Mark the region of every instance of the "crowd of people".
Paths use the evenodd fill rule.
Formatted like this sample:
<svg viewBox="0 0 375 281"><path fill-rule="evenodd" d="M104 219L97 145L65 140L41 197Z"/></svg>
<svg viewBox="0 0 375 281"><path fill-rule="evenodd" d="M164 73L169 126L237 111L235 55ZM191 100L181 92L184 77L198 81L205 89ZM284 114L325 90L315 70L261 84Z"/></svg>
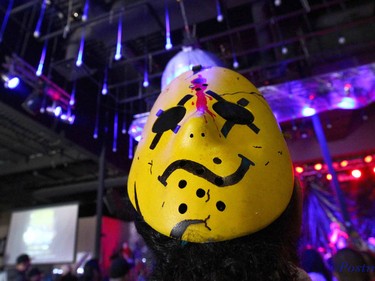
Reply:
<svg viewBox="0 0 375 281"><path fill-rule="evenodd" d="M15 266L9 267L2 272L1 281L133 281L128 274L133 265L128 262L125 258L119 255L111 257L110 266L107 274L103 274L99 260L94 258L90 259L84 263L83 271L80 275L68 263L62 266L62 272L59 274L54 274L51 272L45 272L37 266L32 264L32 261L28 254L20 254L15 261Z"/></svg>
<svg viewBox="0 0 375 281"><path fill-rule="evenodd" d="M337 250L331 258L326 259L320 248L316 249L309 246L299 252L299 260L298 264L303 271L307 273L305 278L299 280L314 281L375 281L375 258L374 253L368 251L364 252L348 247ZM122 255L116 254L112 256L108 272L104 274L98 259L90 259L84 263L83 274L78 274L69 264L63 265L61 274L51 277L51 273L44 272L37 266L33 265L30 257L26 254L22 254L17 257L15 266L6 270L6 276L1 279L1 281L143 281L154 280L140 274L132 274L132 270L135 265L129 262Z"/></svg>

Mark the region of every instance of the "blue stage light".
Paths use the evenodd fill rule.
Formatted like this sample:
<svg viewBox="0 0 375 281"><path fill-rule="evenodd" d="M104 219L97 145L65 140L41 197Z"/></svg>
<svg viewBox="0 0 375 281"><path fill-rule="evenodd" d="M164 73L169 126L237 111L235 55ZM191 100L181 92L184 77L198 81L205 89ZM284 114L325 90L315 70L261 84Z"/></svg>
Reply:
<svg viewBox="0 0 375 281"><path fill-rule="evenodd" d="M20 79L17 76L1 75L1 77L4 82L4 87L7 88L12 89L16 88L19 84L20 83Z"/></svg>

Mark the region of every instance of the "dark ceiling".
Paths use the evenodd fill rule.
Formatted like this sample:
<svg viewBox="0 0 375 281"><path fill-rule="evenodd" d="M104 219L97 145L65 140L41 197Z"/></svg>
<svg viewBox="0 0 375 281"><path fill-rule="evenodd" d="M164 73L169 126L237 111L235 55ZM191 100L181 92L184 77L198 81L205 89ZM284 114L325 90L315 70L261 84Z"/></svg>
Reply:
<svg viewBox="0 0 375 281"><path fill-rule="evenodd" d="M82 0L30 0L1 1L0 8L0 19L5 22L7 10L11 8L8 21L3 25L2 40L0 44L0 57L3 74L8 70L7 62L16 56L26 66L36 69L44 46L46 46L46 57L42 81L55 84L69 94L76 89L75 121L72 125L61 122L49 115L26 109L25 101L40 90L40 78L28 76L25 83L15 90L0 88L0 211L70 201L80 201L82 215L95 212L97 190L100 185L102 174L105 188L105 212L117 216L124 216L119 210L126 201L125 194L126 177L131 162L128 158L129 138L128 134L119 134L116 153L112 151L113 141L113 122L117 113L119 121L128 127L134 115L148 111L160 90L161 76L168 62L186 43L187 34L192 34L201 48L217 55L227 67L233 68L233 58L237 57L239 64L238 71L248 78L258 87L301 79L328 72L373 62L375 55L375 2L370 0L292 0L270 1L220 0L150 1L132 0L126 1L90 0L88 19L83 22L81 17L86 1ZM123 57L118 61L114 60L119 17L122 21ZM165 51L165 7L168 7L173 48ZM75 63L83 32L85 36L82 66L76 68ZM46 4L39 38L33 36L41 11L42 3ZM108 79L109 94L104 96L99 95L105 75ZM145 67L149 72L150 87L142 88ZM221 23L217 21L217 4L225 17ZM345 126L336 125L338 135L345 136ZM92 137L97 126L99 134L97 140ZM339 112L330 119L340 120ZM347 112L344 121L349 124ZM353 112L353 118L358 118L358 114Z"/></svg>

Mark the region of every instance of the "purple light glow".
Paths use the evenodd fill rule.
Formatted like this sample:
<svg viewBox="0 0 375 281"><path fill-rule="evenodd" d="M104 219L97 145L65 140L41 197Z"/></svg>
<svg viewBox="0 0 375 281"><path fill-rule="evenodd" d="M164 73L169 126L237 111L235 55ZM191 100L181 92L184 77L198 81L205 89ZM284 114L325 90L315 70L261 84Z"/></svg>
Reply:
<svg viewBox="0 0 375 281"><path fill-rule="evenodd" d="M107 82L105 81L104 81L101 93L103 94L101 95L106 95L108 92Z"/></svg>
<svg viewBox="0 0 375 281"><path fill-rule="evenodd" d="M148 73L147 69L145 69L144 72L144 74L143 87L147 88L149 86Z"/></svg>
<svg viewBox="0 0 375 281"><path fill-rule="evenodd" d="M108 92L107 77L107 69L106 67L104 74L103 84L102 89L101 91L102 95L106 95Z"/></svg>
<svg viewBox="0 0 375 281"><path fill-rule="evenodd" d="M96 139L98 138L99 123L99 119L100 103L100 93L98 93L97 96L96 113L95 121L95 125L93 134L93 138Z"/></svg>
<svg viewBox="0 0 375 281"><path fill-rule="evenodd" d="M149 113L150 112L145 112L147 113L141 113L134 116L134 120L133 121L130 125L128 132L130 136L136 140L137 142L140 141L143 129L146 123Z"/></svg>
<svg viewBox="0 0 375 281"><path fill-rule="evenodd" d="M238 61L235 53L233 53L233 68L236 69L239 67L239 62Z"/></svg>
<svg viewBox="0 0 375 281"><path fill-rule="evenodd" d="M83 61L83 56L85 40L85 29L82 29L81 39L80 42L80 46L76 62L76 66L79 67L82 65Z"/></svg>
<svg viewBox="0 0 375 281"><path fill-rule="evenodd" d="M60 119L64 122L69 124L73 124L75 120L75 115L71 114L70 109L68 109L67 113L63 113L60 115Z"/></svg>
<svg viewBox="0 0 375 281"><path fill-rule="evenodd" d="M170 28L169 12L168 9L166 2L165 5L165 16L166 34L166 40L165 49L168 50L172 48L173 46L171 41Z"/></svg>
<svg viewBox="0 0 375 281"><path fill-rule="evenodd" d="M2 41L3 35L7 24L9 19L9 16L11 12L13 6L13 2L15 1L11 0L10 0L8 4L7 10L4 17L1 27L0 32L0 44Z"/></svg>
<svg viewBox="0 0 375 281"><path fill-rule="evenodd" d="M129 140L128 155L128 159L133 159L133 142L134 142L132 137L130 136L129 135Z"/></svg>
<svg viewBox="0 0 375 281"><path fill-rule="evenodd" d="M356 100L354 98L348 97L344 97L337 105L337 107L344 109L355 109L357 107Z"/></svg>
<svg viewBox="0 0 375 281"><path fill-rule="evenodd" d="M83 13L82 17L82 21L84 22L87 21L88 17L89 1L90 0L86 0Z"/></svg>
<svg viewBox="0 0 375 281"><path fill-rule="evenodd" d="M122 134L126 134L127 130L126 129L126 123L124 120L122 124L122 128L121 132Z"/></svg>
<svg viewBox="0 0 375 281"><path fill-rule="evenodd" d="M44 45L41 56L38 66L36 73L36 76L40 76L42 74L45 60L47 45L47 41L48 43L47 39L44 44Z"/></svg>
<svg viewBox="0 0 375 281"><path fill-rule="evenodd" d="M42 2L40 14L39 16L35 30L33 34L34 37L38 38L40 36L40 32L41 26L43 20L46 7L46 0L45 0Z"/></svg>
<svg viewBox="0 0 375 281"><path fill-rule="evenodd" d="M121 43L122 39L122 12L119 18L118 25L117 40L116 47L115 60L120 60L122 56L122 47Z"/></svg>
<svg viewBox="0 0 375 281"><path fill-rule="evenodd" d="M20 79L16 76L12 77L7 77L6 75L2 75L2 79L6 82L4 82L4 87L7 88L12 89L16 88L19 84L20 83Z"/></svg>
<svg viewBox="0 0 375 281"><path fill-rule="evenodd" d="M219 0L216 0L217 17L217 21L220 22L222 22L224 18L222 13L220 4Z"/></svg>
<svg viewBox="0 0 375 281"><path fill-rule="evenodd" d="M51 105L53 106L50 106L46 107L47 114L48 113L54 115L55 117L59 117L62 113L62 109L61 106Z"/></svg>
<svg viewBox="0 0 375 281"><path fill-rule="evenodd" d="M373 70L375 67L375 63L316 76L301 80L290 81L282 84L260 87L259 90L264 96L277 116L278 123L311 115L303 111L308 103L317 113L337 109L355 109L364 107L375 101L375 74Z"/></svg>
<svg viewBox="0 0 375 281"><path fill-rule="evenodd" d="M75 82L70 96L69 104L70 106L74 106L75 104L75 95L76 89L76 85Z"/></svg>
<svg viewBox="0 0 375 281"><path fill-rule="evenodd" d="M114 118L113 136L113 138L112 151L115 152L117 151L117 145L118 129L118 112L116 112Z"/></svg>
<svg viewBox="0 0 375 281"><path fill-rule="evenodd" d="M98 130L97 123L94 129L93 138L96 139L98 138Z"/></svg>
<svg viewBox="0 0 375 281"><path fill-rule="evenodd" d="M308 107L306 107L302 109L302 115L306 117L310 116L314 116L312 115L316 114L316 110L314 108Z"/></svg>

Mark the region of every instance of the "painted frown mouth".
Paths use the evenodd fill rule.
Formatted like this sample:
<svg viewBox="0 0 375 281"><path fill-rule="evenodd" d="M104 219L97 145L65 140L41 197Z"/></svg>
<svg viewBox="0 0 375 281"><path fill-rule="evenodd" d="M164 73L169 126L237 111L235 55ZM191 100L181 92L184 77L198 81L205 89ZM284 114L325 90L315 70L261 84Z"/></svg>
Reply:
<svg viewBox="0 0 375 281"><path fill-rule="evenodd" d="M162 175L157 178L164 186L167 186L167 179L175 170L182 169L194 175L202 178L215 185L219 187L223 187L233 185L241 181L244 176L251 166L255 166L255 163L250 160L244 156L240 154L237 155L242 159L237 169L234 173L227 176L220 176L216 174L203 165L197 162L190 160L177 160L170 164L165 170Z"/></svg>
<svg viewBox="0 0 375 281"><path fill-rule="evenodd" d="M249 169L251 165L255 165L252 161L240 154L237 155L242 159L236 171L229 175L223 177L216 174L207 168L203 165L194 161L188 160L179 160L175 161L168 166L163 173L158 179L164 186L167 186L167 179L175 170L182 169L194 175L202 178L215 185L219 187L223 187L233 185L241 181L244 176ZM176 224L171 231L170 236L177 239L182 239L183 234L185 233L189 226L197 224L203 224L210 232L211 230L207 223L210 217L210 215L205 219L192 219L184 220Z"/></svg>
<svg viewBox="0 0 375 281"><path fill-rule="evenodd" d="M210 217L210 214L206 219L202 220L196 219L185 220L178 223L174 226L170 234L171 237L178 239L182 239L182 237L188 227L191 225L204 223L206 228L211 231L211 229L208 225L207 222Z"/></svg>

